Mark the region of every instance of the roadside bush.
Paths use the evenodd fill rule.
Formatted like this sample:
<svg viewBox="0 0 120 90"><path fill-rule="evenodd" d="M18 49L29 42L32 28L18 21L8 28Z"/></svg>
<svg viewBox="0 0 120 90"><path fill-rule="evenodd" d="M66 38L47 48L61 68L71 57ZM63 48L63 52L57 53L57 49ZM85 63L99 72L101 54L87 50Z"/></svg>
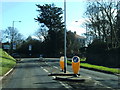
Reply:
<svg viewBox="0 0 120 90"><path fill-rule="evenodd" d="M97 39L95 40L94 40L92 44L88 45L87 52L88 53L94 53L92 54L96 53L94 54L98 53L102 53L105 52L107 48L107 44L106 43L101 41Z"/></svg>
<svg viewBox="0 0 120 90"><path fill-rule="evenodd" d="M119 56L120 52L120 48L115 48L108 50L107 51L107 47L106 43L102 42L98 40L94 40L96 41L92 41L94 42L88 46L87 51L86 58L86 62L91 64L104 66L109 67L113 67L117 68L120 67L120 59L119 61L120 57L120 54Z"/></svg>

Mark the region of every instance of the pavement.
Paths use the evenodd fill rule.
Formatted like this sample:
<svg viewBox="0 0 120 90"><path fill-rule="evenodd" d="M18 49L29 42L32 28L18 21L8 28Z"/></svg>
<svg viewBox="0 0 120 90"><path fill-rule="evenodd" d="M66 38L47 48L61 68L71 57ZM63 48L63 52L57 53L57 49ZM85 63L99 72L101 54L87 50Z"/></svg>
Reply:
<svg viewBox="0 0 120 90"><path fill-rule="evenodd" d="M66 73L62 72L53 72L48 75L49 76L54 76L55 81L56 80L67 81L76 81L79 82L77 81L83 82L91 79L91 77L87 76L82 76L79 74L73 74L72 72L68 72L68 70Z"/></svg>

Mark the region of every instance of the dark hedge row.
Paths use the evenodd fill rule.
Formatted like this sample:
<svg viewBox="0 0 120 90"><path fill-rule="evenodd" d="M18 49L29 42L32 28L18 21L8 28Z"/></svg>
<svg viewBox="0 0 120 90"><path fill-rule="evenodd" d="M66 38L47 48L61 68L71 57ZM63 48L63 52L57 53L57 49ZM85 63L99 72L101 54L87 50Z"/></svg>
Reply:
<svg viewBox="0 0 120 90"><path fill-rule="evenodd" d="M99 65L103 66L110 67L120 68L120 47L118 48L107 49L107 47L106 43L101 42L99 43L92 43L92 44L88 46L86 56L87 57L86 62L92 64Z"/></svg>

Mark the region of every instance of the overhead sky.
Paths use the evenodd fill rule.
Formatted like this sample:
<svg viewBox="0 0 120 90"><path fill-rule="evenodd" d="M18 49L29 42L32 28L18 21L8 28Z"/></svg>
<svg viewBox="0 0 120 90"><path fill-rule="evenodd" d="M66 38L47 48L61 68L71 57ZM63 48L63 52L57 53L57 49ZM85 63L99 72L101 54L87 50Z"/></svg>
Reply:
<svg viewBox="0 0 120 90"><path fill-rule="evenodd" d="M39 13L35 10L37 10L37 8L35 4L39 4L42 5L46 4L50 4L54 3L55 5L64 9L64 0L33 0L25 0L27 1L19 0L2 0L2 2L0 4L0 13L3 13L1 14L0 15L0 19L3 19L1 20L0 21L0 30L4 30L8 28L6 27L12 27L13 20L14 21L22 21L20 22L16 22L14 23L14 27L18 29L20 33L24 35L26 37L30 36L28 35L34 36L35 30L36 32L39 28L39 26L38 22L35 22L34 18L36 18ZM80 34L85 33L85 26L84 29L81 25L85 20L84 21L83 15L86 9L86 0L67 0L66 5L66 16L67 30L76 31L78 35L82 35Z"/></svg>

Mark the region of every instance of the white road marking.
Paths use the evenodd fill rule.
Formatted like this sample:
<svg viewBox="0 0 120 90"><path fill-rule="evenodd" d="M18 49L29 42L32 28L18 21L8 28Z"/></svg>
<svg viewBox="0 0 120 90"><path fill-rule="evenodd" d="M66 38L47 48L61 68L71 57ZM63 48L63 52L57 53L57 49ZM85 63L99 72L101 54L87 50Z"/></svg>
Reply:
<svg viewBox="0 0 120 90"><path fill-rule="evenodd" d="M49 64L47 62L44 63Z"/></svg>
<svg viewBox="0 0 120 90"><path fill-rule="evenodd" d="M0 81L12 71L14 67L8 71L3 77L0 77Z"/></svg>
<svg viewBox="0 0 120 90"><path fill-rule="evenodd" d="M55 76L51 76L54 78L55 80Z"/></svg>
<svg viewBox="0 0 120 90"><path fill-rule="evenodd" d="M95 84L98 84L106 88L112 89L115 90L113 88L102 84L101 82L97 81L96 80Z"/></svg>
<svg viewBox="0 0 120 90"><path fill-rule="evenodd" d="M46 72L49 72L45 69L42 69Z"/></svg>
<svg viewBox="0 0 120 90"><path fill-rule="evenodd" d="M62 83L64 82L59 81L61 85L62 85L66 88L73 88L67 84Z"/></svg>
<svg viewBox="0 0 120 90"><path fill-rule="evenodd" d="M60 84L66 88L72 88L70 85L66 84L62 83L64 82L59 81ZM57 77L53 76L51 76L55 79Z"/></svg>
<svg viewBox="0 0 120 90"><path fill-rule="evenodd" d="M53 67L57 69L59 68L55 66L54 66Z"/></svg>

